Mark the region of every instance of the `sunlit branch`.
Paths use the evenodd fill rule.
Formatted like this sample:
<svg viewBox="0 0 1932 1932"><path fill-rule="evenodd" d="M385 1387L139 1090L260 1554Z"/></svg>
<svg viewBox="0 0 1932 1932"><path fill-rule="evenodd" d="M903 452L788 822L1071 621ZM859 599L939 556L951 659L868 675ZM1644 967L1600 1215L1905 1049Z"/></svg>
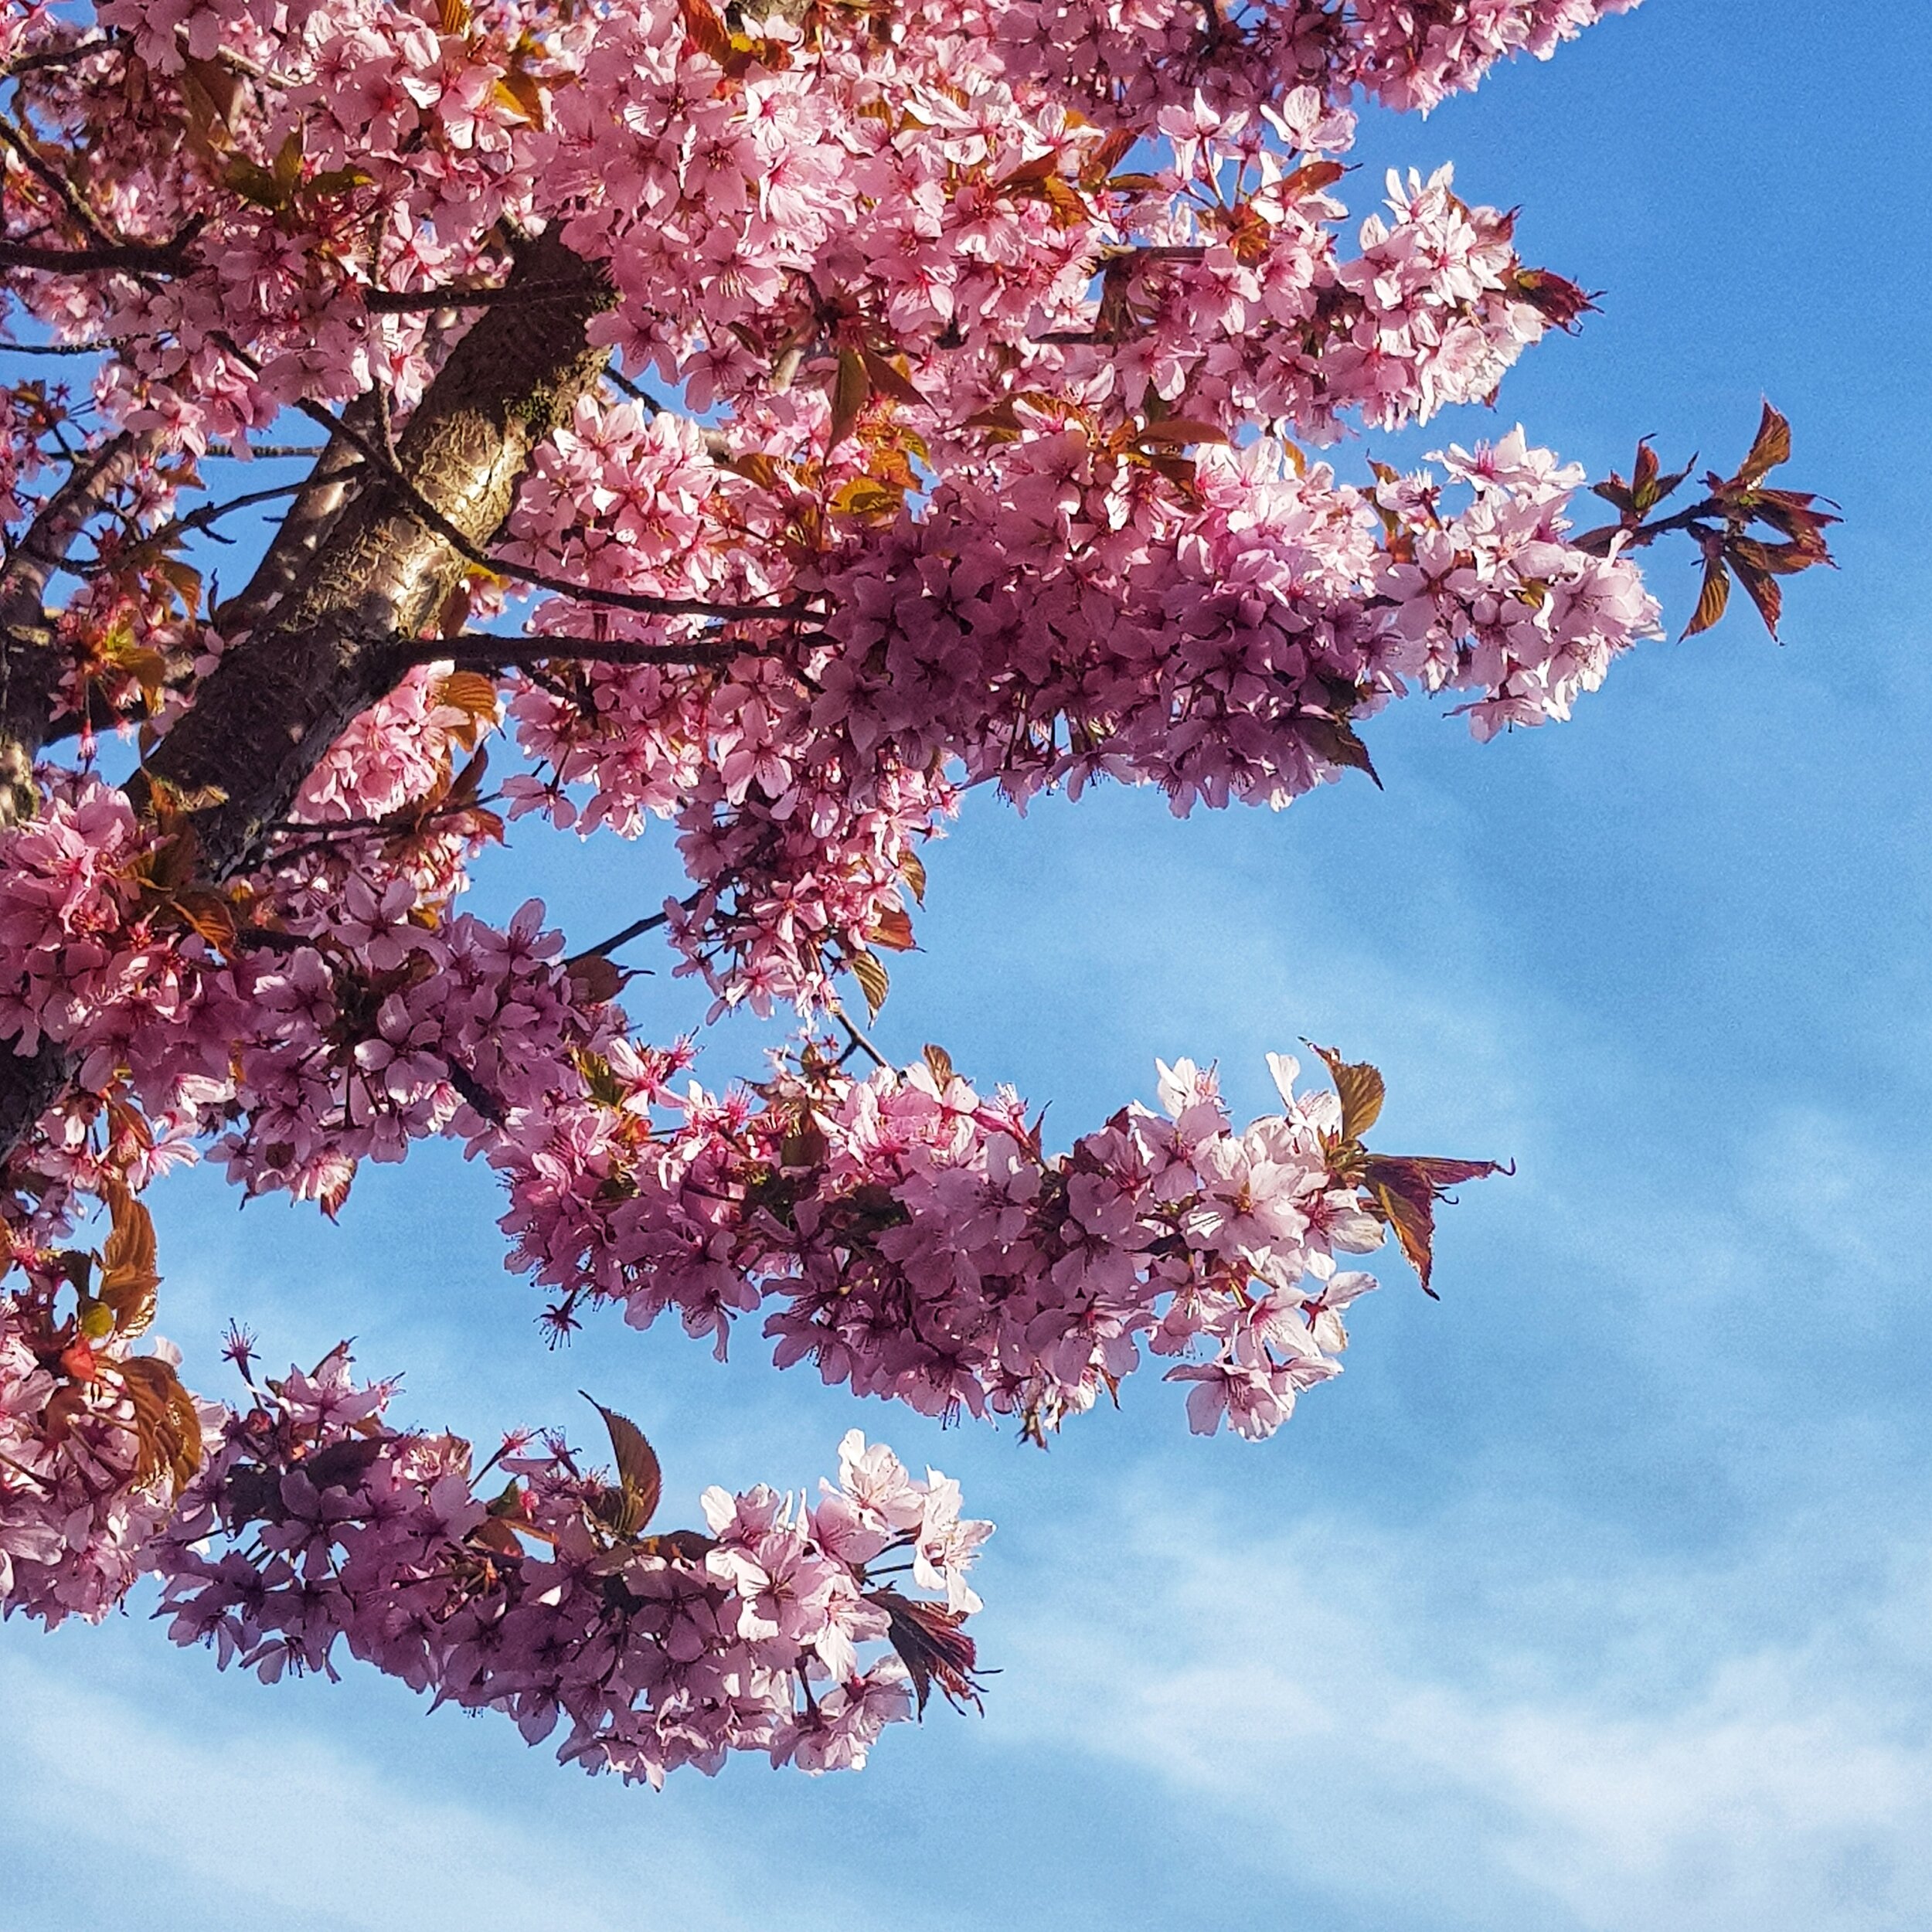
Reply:
<svg viewBox="0 0 1932 1932"><path fill-rule="evenodd" d="M308 399L297 398L294 406L318 424L343 438L379 466L406 498L410 511L467 561L495 575L585 603L649 615L706 617L742 621L781 621L807 614L810 607L801 602L778 604L729 604L612 590L573 582L495 555L468 539L461 530L423 495L378 442ZM214 338L232 352L243 354L229 338L219 335Z"/></svg>
<svg viewBox="0 0 1932 1932"><path fill-rule="evenodd" d="M487 634L469 633L451 638L415 639L399 647L400 661L412 665L453 662L460 668L483 669L519 668L551 662L573 661L626 665L704 665L729 662L736 657L757 652L760 646L744 641L696 639L686 643L658 645L563 634L498 638ZM731 607L720 607L716 614L727 617L737 614Z"/></svg>

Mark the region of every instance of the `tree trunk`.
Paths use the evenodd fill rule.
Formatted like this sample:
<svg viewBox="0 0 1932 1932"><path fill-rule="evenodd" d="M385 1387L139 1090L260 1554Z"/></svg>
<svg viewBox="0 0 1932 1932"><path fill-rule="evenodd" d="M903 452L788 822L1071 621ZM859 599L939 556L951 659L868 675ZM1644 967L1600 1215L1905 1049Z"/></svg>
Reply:
<svg viewBox="0 0 1932 1932"><path fill-rule="evenodd" d="M417 509L419 498L473 545L488 545L508 515L536 447L597 383L608 352L587 344L587 324L614 301L603 274L548 235L521 245L507 288L542 284L543 299L522 304L514 294L491 306L454 349L400 435L395 455L406 485L371 471L346 502L318 487L301 545L277 544L239 603L253 628L225 655L128 789L144 810L158 781L192 804L203 873L219 879L245 869L258 855L267 828L286 815L305 777L350 721L396 683L405 661L396 647L430 623L469 567L460 550ZM10 1153L73 1077L67 1056L47 1046L30 1059L0 1050L0 1160ZM0 751L1 815L22 784L31 804L32 760L44 741L52 702L51 659L7 702ZM8 624L8 639L44 638L40 602L50 563L33 583L32 621ZM0 614L6 620L28 595L24 575ZM60 556L105 491L66 529ZM342 467L334 437L317 473Z"/></svg>

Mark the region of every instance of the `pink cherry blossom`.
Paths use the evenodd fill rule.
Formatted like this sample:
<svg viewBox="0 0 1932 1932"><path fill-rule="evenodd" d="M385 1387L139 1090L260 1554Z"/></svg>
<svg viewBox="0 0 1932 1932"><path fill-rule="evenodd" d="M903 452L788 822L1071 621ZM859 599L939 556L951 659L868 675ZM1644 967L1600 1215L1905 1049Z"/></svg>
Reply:
<svg viewBox="0 0 1932 1932"><path fill-rule="evenodd" d="M608 1479L549 1435L476 1463L466 1442L393 1426L393 1384L357 1383L342 1350L225 1410L182 1389L171 1352L139 1352L159 1272L130 1203L170 1167L212 1158L236 1187L341 1209L361 1166L452 1139L501 1182L507 1261L543 1295L553 1340L607 1308L641 1331L668 1315L723 1355L750 1330L778 1362L935 1417L1009 1417L1034 1440L1113 1399L1155 1357L1197 1431L1267 1437L1338 1366L1366 1255L1393 1233L1427 1285L1434 1202L1490 1165L1371 1152L1369 1070L1327 1054L1334 1094L1271 1055L1281 1110L1237 1127L1210 1066L1159 1064L1153 1091L1056 1148L1016 1092L969 1080L940 1049L893 1067L859 1029L923 917L926 849L978 792L1015 804L1106 781L1158 787L1175 810L1290 803L1373 767L1373 720L1397 699L1436 697L1479 738L1563 719L1661 620L1634 558L1658 536L1686 533L1716 591L1735 577L1774 627L1787 576L1828 559L1815 498L1764 485L1791 438L1770 407L1745 464L1682 509L1648 444L1583 516L1585 474L1515 429L1398 472L1336 447L1492 399L1518 359L1589 311L1581 286L1519 253L1509 183L1396 171L1371 207L1348 169L1363 105L1425 111L1519 53L1540 58L1628 0L910 0L894 9L717 7L712 0L103 0L11 7L0 22L0 326L66 378L0 382L0 1606L46 1621L100 1617L151 1570L176 1634L270 1679L357 1659L632 1779L753 1750L811 1770L852 1767L931 1692L976 1702L972 1564L991 1526L854 1430L818 1502L764 1488L705 1493L704 1528L656 1532L634 1444ZM494 924L464 902L498 844L561 834L673 843L684 886L567 937L537 900ZM762 1080L717 1092L631 995L637 946L655 931L711 1006L797 1023ZM99 1203L114 1227L100 1253L71 1245Z"/></svg>

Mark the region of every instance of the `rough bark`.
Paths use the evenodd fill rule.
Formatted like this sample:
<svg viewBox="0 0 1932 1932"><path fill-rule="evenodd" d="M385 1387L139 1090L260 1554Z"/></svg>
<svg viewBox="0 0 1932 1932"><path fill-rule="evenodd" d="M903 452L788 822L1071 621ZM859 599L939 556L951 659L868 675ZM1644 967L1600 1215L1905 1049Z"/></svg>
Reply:
<svg viewBox="0 0 1932 1932"><path fill-rule="evenodd" d="M344 429L330 436L304 486L290 504L260 563L242 591L211 612L213 623L225 637L238 638L257 627L297 582L304 570L333 529L361 481L359 453L350 435L364 438L378 433L379 423L372 394L354 399L344 410Z"/></svg>
<svg viewBox="0 0 1932 1932"><path fill-rule="evenodd" d="M435 616L468 568L461 553L414 506L419 496L473 544L488 543L507 515L535 448L597 383L607 353L586 345L587 323L611 301L602 277L557 241L545 238L526 244L509 283L575 281L576 299L494 305L458 344L406 427L395 452L404 483L377 474L365 482L263 624L223 660L149 761L148 772L189 799L221 795L195 812L202 862L215 877L230 876L250 862L268 825L284 816L304 779L352 719L393 685L400 668L395 641L415 637Z"/></svg>
<svg viewBox="0 0 1932 1932"><path fill-rule="evenodd" d="M258 855L266 828L285 815L306 776L352 718L391 688L410 662L396 641L413 638L434 618L469 566L458 549L420 511L423 503L474 546L489 543L508 515L536 447L596 384L608 353L587 344L587 324L614 300L601 273L547 236L522 244L507 288L541 284L546 298L523 306L511 295L489 308L454 349L400 437L395 453L400 478L369 472L345 505L318 494L301 540L282 547L250 632L226 654L128 789L138 807L148 807L157 780L192 804L203 869L218 879L243 870ZM16 1056L0 1049L0 1159L9 1154L72 1077L64 1056Z"/></svg>

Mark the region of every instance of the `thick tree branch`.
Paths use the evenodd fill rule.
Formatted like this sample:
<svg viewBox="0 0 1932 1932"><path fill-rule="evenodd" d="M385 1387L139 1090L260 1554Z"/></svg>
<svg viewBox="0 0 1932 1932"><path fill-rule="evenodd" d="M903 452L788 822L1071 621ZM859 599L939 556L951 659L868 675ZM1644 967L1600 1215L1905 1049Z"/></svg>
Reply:
<svg viewBox="0 0 1932 1932"><path fill-rule="evenodd" d="M394 315L430 312L444 309L491 307L511 302L522 305L573 300L573 286L566 281L548 285L536 283L519 284L514 281L507 285L466 287L455 286L421 291L396 291L369 287L360 291L365 308L372 314Z"/></svg>
<svg viewBox="0 0 1932 1932"><path fill-rule="evenodd" d="M457 345L410 420L398 444L396 474L380 473L388 454L345 421L329 425L378 467L280 598L270 617L224 658L151 760L147 774L189 797L220 795L195 814L203 863L218 878L248 864L268 825L285 815L304 778L350 720L391 686L400 670L389 641L420 634L461 580L473 551L493 538L508 514L534 450L599 379L606 354L586 345L587 322L614 300L601 274L548 236L524 245L510 282L576 283L577 301L494 307ZM138 802L146 798L145 775L133 787Z"/></svg>
<svg viewBox="0 0 1932 1932"><path fill-rule="evenodd" d="M0 83L9 82L30 73L71 65L99 53L117 49L127 44L129 36L119 29L110 29L98 36L80 39L69 45L43 49L18 57L0 67Z"/></svg>
<svg viewBox="0 0 1932 1932"><path fill-rule="evenodd" d="M290 588L335 526L352 495L365 461L338 427L318 455L311 474L277 528L259 566L240 594L218 607L211 614L217 629L233 638L257 626ZM375 420L372 396L353 399L345 409L343 420L352 430L370 427Z"/></svg>
<svg viewBox="0 0 1932 1932"><path fill-rule="evenodd" d="M196 216L179 233L165 243L101 243L80 249L50 247L23 240L0 239L0 268L18 268L68 274L109 272L171 276L182 274L191 265L188 250L205 222L205 217Z"/></svg>
<svg viewBox="0 0 1932 1932"><path fill-rule="evenodd" d="M144 809L157 781L184 797L212 799L193 814L204 869L217 879L251 863L270 825L285 817L303 781L351 719L389 689L401 672L392 640L421 634L469 567L467 550L491 541L507 516L536 447L599 381L608 351L587 345L587 322L614 299L601 273L548 236L523 244L510 282L575 283L577 300L495 305L457 345L405 428L396 448L400 474L372 475L308 553L262 621L223 657L128 791ZM0 1158L12 1151L72 1077L63 1055L23 1058L0 1052ZM44 570L31 590L36 625ZM69 541L85 516L61 525ZM381 457L350 436L359 454Z"/></svg>

